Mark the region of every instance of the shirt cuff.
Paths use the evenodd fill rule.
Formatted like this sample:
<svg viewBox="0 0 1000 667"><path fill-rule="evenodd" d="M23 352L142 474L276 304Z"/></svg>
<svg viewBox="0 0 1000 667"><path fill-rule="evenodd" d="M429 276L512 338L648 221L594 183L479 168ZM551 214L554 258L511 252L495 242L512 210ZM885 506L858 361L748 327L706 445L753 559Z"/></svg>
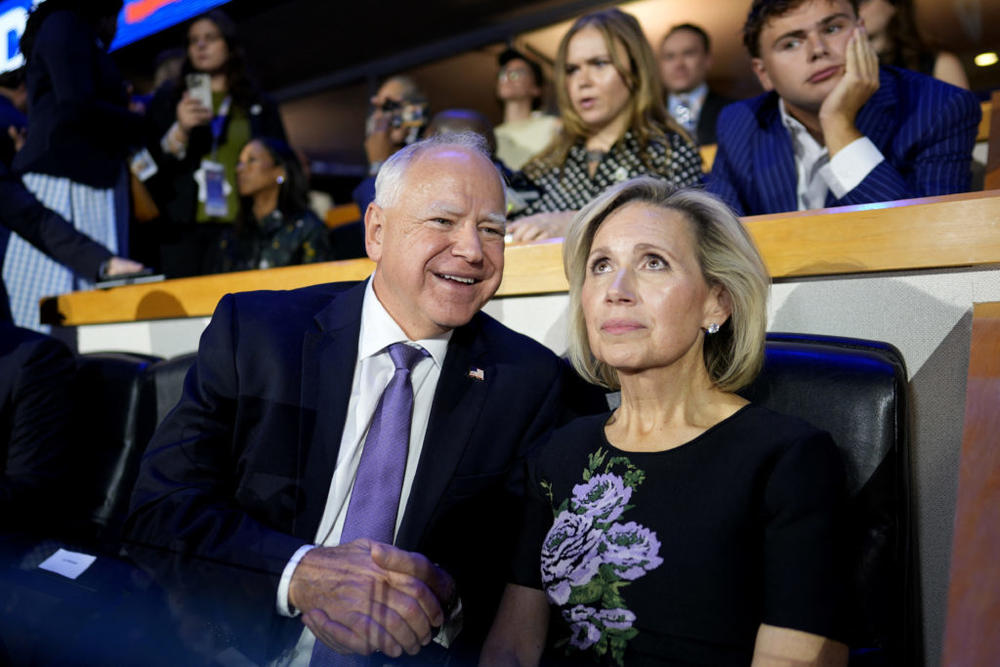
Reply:
<svg viewBox="0 0 1000 667"><path fill-rule="evenodd" d="M276 600L277 611L281 616L290 617L297 617L301 612L290 605L288 597L292 575L298 564L305 555L307 553L317 545L307 544L302 546L295 552L286 565L281 575L277 592L277 602Z"/></svg>
<svg viewBox="0 0 1000 667"><path fill-rule="evenodd" d="M841 199L860 184L869 174L876 167L883 161L884 157L875 145L866 137L860 137L849 144L832 157L828 163L821 168L820 173L831 191L837 199Z"/></svg>

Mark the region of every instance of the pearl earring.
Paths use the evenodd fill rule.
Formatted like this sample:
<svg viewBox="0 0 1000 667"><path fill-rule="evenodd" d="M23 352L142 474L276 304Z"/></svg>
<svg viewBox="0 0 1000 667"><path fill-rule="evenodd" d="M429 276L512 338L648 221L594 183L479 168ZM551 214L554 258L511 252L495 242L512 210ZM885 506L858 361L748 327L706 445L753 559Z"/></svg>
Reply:
<svg viewBox="0 0 1000 667"><path fill-rule="evenodd" d="M285 180L285 176L279 175L276 179L277 184L281 185L282 184L283 184Z"/></svg>

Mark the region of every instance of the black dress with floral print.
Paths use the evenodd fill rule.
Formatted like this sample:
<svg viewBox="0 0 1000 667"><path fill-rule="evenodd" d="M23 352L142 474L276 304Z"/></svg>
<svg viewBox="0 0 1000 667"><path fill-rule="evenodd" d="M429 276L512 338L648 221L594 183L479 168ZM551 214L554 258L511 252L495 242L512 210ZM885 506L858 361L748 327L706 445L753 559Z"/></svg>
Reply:
<svg viewBox="0 0 1000 667"><path fill-rule="evenodd" d="M843 584L836 555L843 507L843 473L838 451L828 435L800 421L751 404L686 444L661 452L633 452L616 449L603 435L608 414L580 419L559 430L529 464L525 526L514 569L514 583L544 590L553 610L546 660L553 663L626 665L669 664L749 665L757 630L762 622L836 638L840 637Z"/></svg>

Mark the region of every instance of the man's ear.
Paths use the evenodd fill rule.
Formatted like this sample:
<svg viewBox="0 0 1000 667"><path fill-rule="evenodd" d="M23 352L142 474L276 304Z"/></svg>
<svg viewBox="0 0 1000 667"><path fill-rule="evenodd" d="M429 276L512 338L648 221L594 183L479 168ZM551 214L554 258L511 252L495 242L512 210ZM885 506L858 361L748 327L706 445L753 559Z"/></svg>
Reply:
<svg viewBox="0 0 1000 667"><path fill-rule="evenodd" d="M765 91L770 91L774 89L766 69L763 59L759 58L752 58L751 63L754 72Z"/></svg>
<svg viewBox="0 0 1000 667"><path fill-rule="evenodd" d="M378 263L382 255L382 245L384 236L385 218L385 214L382 208L373 202L369 204L366 210L364 219L365 229L365 243L367 255L375 262Z"/></svg>

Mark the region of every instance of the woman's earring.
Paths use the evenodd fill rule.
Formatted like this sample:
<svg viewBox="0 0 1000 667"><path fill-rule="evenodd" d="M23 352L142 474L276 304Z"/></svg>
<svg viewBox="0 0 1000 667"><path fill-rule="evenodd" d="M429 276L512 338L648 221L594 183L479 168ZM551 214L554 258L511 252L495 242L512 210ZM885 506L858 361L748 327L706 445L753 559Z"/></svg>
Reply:
<svg viewBox="0 0 1000 667"><path fill-rule="evenodd" d="M285 180L285 176L279 175L276 179L277 184L281 185L282 184L283 184Z"/></svg>
<svg viewBox="0 0 1000 667"><path fill-rule="evenodd" d="M720 328L719 324L713 322L707 327L706 332L711 335L717 333Z"/></svg>

